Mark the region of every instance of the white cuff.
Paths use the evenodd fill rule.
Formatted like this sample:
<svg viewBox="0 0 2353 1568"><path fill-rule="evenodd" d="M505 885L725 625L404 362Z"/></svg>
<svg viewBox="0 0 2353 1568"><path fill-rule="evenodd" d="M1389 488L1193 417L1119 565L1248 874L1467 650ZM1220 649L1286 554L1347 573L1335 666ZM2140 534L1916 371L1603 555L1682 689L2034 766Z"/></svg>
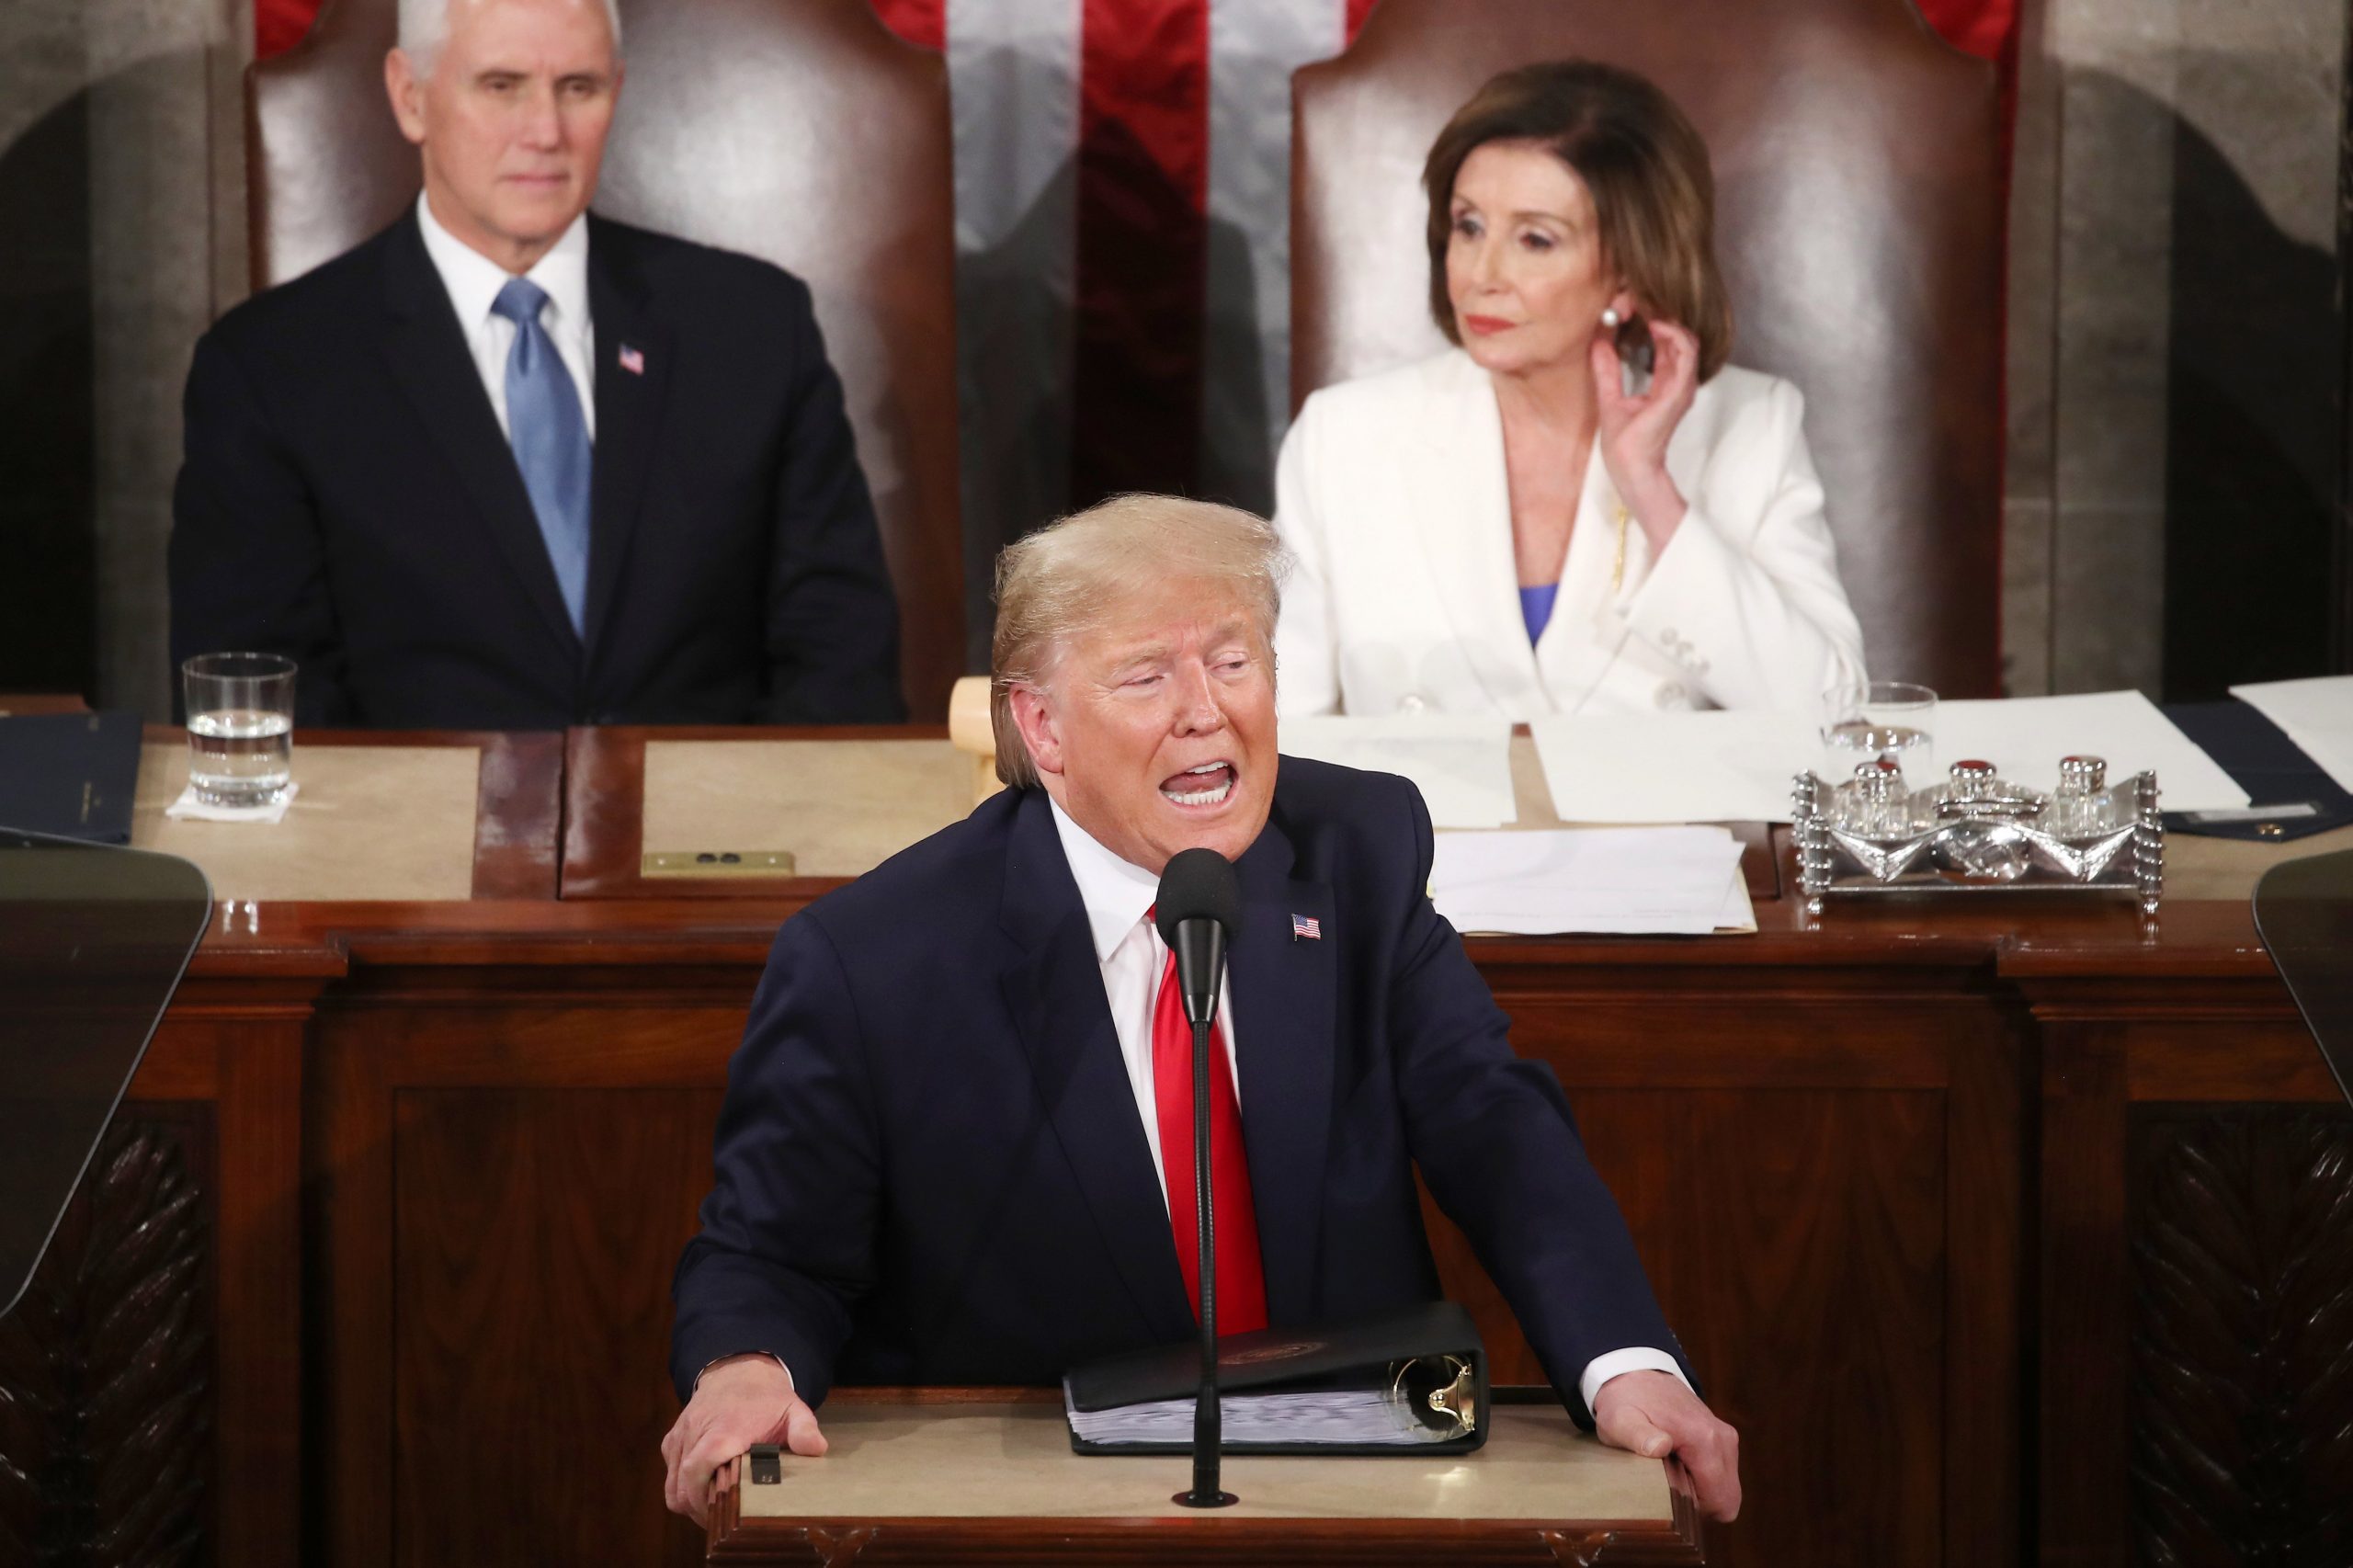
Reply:
<svg viewBox="0 0 2353 1568"><path fill-rule="evenodd" d="M747 1356L765 1356L773 1360L787 1378L789 1392L798 1391L789 1367L779 1355L771 1351L756 1350L731 1353L713 1359L698 1371L694 1386L698 1390L702 1377L712 1368L723 1361L736 1359Z"/></svg>
<svg viewBox="0 0 2353 1568"><path fill-rule="evenodd" d="M1613 1378L1625 1373L1641 1370L1659 1370L1670 1373L1689 1389L1689 1383L1674 1357L1661 1350L1644 1347L1619 1349L1596 1358L1586 1368L1579 1381L1579 1392L1589 1414L1594 1410L1596 1399L1603 1385Z"/></svg>

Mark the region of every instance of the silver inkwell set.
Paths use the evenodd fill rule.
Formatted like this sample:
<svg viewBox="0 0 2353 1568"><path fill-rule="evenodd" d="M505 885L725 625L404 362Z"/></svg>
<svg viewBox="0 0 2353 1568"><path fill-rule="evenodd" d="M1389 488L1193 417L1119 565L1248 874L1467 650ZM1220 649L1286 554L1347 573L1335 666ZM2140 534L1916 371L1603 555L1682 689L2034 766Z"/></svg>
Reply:
<svg viewBox="0 0 2353 1568"><path fill-rule="evenodd" d="M1810 769L1794 778L1792 815L1800 881L1809 914L1820 915L1826 898L1862 894L2025 890L2124 894L2137 898L2144 914L2156 913L2163 888L2163 835L2156 774L2147 770L2109 787L2102 758L2078 756L2061 760L2059 789L2052 793L2002 779L1989 762L1957 761L1945 782L1910 790L1895 759L1884 756L1858 764L1852 779L1832 786Z"/></svg>

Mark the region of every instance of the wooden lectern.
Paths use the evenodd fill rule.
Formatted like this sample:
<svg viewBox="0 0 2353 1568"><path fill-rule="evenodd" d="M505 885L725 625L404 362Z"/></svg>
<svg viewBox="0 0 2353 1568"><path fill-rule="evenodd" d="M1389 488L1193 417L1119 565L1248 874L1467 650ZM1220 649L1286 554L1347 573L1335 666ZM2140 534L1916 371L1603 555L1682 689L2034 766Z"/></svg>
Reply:
<svg viewBox="0 0 2353 1568"><path fill-rule="evenodd" d="M1489 1442L1477 1453L1453 1457L1226 1458L1222 1480L1242 1501L1219 1512L1192 1513L1169 1500L1190 1477L1187 1457L1082 1457L1073 1454L1059 1392L1029 1390L842 1390L828 1402L821 1416L831 1451L820 1460L784 1456L778 1483L749 1484L745 1460L712 1511L708 1560L740 1564L1094 1563L1282 1562L1285 1565L1397 1563L1703 1564L1699 1518L1688 1495L1670 1488L1664 1464L1611 1449L1575 1429L1556 1401L1496 1403Z"/></svg>

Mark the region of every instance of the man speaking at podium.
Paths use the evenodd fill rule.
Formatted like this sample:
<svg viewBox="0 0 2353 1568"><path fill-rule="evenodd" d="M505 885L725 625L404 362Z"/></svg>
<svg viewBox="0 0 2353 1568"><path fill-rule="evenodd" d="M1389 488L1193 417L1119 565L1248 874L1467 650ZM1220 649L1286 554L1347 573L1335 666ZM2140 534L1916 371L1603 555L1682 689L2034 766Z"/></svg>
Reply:
<svg viewBox="0 0 2353 1568"><path fill-rule="evenodd" d="M1589 1165L1554 1074L1512 1053L1504 1016L1427 892L1433 830L1417 791L1404 779L1278 756L1272 655L1282 551L1269 525L1235 509L1157 496L1109 500L1011 546L1000 562L992 700L1002 794L783 926L756 998L716 1131L715 1186L676 1272L672 1369L686 1409L664 1443L669 1506L702 1518L714 1468L759 1441L824 1452L816 1407L834 1383L1052 1384L1074 1363L1196 1335L1190 1044L1169 956L1147 916L1163 867L1177 850L1204 846L1234 861L1244 900L1210 1065L1222 1332L1378 1312L1438 1298L1413 1172L1469 1236L1571 1411L1620 1448L1683 1461L1703 1510L1728 1519L1739 1506L1735 1434L1696 1396L1614 1202Z"/></svg>

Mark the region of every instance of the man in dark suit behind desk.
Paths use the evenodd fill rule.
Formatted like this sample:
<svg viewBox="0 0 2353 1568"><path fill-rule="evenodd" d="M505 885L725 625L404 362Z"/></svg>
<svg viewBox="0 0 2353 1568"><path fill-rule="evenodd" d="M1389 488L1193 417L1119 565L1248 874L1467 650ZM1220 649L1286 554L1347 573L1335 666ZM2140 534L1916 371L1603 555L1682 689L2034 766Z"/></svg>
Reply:
<svg viewBox="0 0 2353 1568"><path fill-rule="evenodd" d="M896 672L897 619L869 496L804 284L769 265L586 215L622 72L611 0L402 0L402 46L387 57L387 85L404 132L420 148L425 187L416 208L357 249L231 312L199 343L188 387L186 449L170 551L174 656L234 648L279 652L300 662L298 717L307 722L398 727L548 728L584 722L885 722L904 717Z"/></svg>
<svg viewBox="0 0 2353 1568"><path fill-rule="evenodd" d="M1234 859L1244 901L1211 1067L1222 1331L1297 1325L1436 1299L1439 1286L1423 1228L1414 1169L1472 1242L1571 1411L1620 1446L1684 1461L1704 1508L1728 1518L1739 1505L1735 1437L1694 1393L1617 1208L1588 1163L1553 1074L1512 1053L1505 1017L1425 891L1434 846L1428 815L1408 782L1277 755L1271 651L1281 550L1267 524L1228 507L1130 496L1066 520L1012 547L1000 569L994 694L1000 775L1014 788L784 925L755 1002L717 1130L715 1186L676 1273L672 1371L687 1407L664 1445L671 1506L701 1517L713 1468L761 1440L824 1451L813 1408L835 1382L1042 1384L1086 1359L1196 1334L1190 1047L1167 953L1146 915L1169 857L1199 845Z"/></svg>

